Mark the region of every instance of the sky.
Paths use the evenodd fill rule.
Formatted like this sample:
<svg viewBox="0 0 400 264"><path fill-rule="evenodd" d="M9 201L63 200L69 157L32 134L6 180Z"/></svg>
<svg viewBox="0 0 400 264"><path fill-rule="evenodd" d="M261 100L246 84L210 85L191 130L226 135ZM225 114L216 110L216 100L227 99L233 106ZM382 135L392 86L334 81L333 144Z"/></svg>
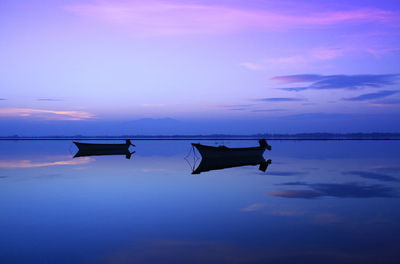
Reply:
<svg viewBox="0 0 400 264"><path fill-rule="evenodd" d="M145 1L127 0L0 0L0 136L124 134L174 134L339 132L400 132L400 2L363 0L345 1L289 0L276 1L254 0L149 0Z"/></svg>

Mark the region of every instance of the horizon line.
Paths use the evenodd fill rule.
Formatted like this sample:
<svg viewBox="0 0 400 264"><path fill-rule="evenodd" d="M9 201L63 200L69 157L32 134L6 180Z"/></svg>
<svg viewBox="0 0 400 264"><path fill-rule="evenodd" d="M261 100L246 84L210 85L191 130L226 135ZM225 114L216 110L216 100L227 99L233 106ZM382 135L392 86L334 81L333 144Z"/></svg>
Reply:
<svg viewBox="0 0 400 264"><path fill-rule="evenodd" d="M320 132L312 132L310 133L266 133L234 135L235 134L219 134L197 135L121 135L117 136L97 135L90 135L86 136L82 135L75 135L71 136L65 135L30 136L21 136L17 135L7 136L0 136L0 140L122 140L126 139L143 140L246 140L264 138L271 140L400 140L400 132L370 132L366 133L364 132L342 133Z"/></svg>

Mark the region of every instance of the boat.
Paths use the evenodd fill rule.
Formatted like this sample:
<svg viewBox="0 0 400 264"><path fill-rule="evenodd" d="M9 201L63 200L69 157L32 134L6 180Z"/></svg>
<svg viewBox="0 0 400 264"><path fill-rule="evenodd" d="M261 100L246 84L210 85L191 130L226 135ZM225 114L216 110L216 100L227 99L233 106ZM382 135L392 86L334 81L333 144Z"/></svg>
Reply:
<svg viewBox="0 0 400 264"><path fill-rule="evenodd" d="M204 145L197 143L192 143L192 146L196 148L203 158L212 158L243 157L247 157L262 156L266 149L271 150L271 146L267 144L266 139L259 139L259 146L255 147L239 148L229 148L223 145L217 147Z"/></svg>
<svg viewBox="0 0 400 264"><path fill-rule="evenodd" d="M216 158L202 158L202 159L198 167L192 171L192 174L201 174L199 173L215 170L220 170L230 168L245 166L254 166L259 165L259 170L265 172L269 164L272 164L270 159L266 161L260 154L259 156L230 157L226 158L226 157L220 158L222 157Z"/></svg>
<svg viewBox="0 0 400 264"><path fill-rule="evenodd" d="M130 152L128 150L130 146L135 146L128 138L125 143L126 144L106 144L90 143L72 142L78 147L79 151L126 151Z"/></svg>
<svg viewBox="0 0 400 264"><path fill-rule="evenodd" d="M74 158L78 157L91 156L115 155L125 155L126 159L130 159L131 155L136 152L130 152L129 149L130 146L135 146L128 138L125 143L126 144L106 144L90 143L72 142L78 147L78 151L74 156Z"/></svg>

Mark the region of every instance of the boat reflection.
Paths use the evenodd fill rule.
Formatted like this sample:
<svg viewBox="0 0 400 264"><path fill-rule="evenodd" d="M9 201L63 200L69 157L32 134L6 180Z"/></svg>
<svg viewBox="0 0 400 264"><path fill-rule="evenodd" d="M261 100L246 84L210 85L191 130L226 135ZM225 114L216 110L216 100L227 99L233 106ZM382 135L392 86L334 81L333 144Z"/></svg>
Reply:
<svg viewBox="0 0 400 264"><path fill-rule="evenodd" d="M78 147L79 151L75 154L74 158L78 157L89 156L95 156L116 155L125 155L126 159L130 159L131 155L136 152L135 151L131 152L129 151L129 147L131 146L135 147L135 145L131 143L131 139L127 139L124 144L112 144L96 143L92 143L72 142Z"/></svg>
<svg viewBox="0 0 400 264"><path fill-rule="evenodd" d="M269 164L271 164L271 159L265 160L263 156L258 156L233 157L225 158L227 157L203 158L202 159L199 165L196 169L193 169L192 174L201 174L199 173L215 170L220 170L228 168L238 167L245 166L254 166L259 165L259 170L265 172L267 169Z"/></svg>
<svg viewBox="0 0 400 264"><path fill-rule="evenodd" d="M111 149L109 150L79 150L74 156L74 158L81 157L94 156L98 156L117 155L125 155L126 159L130 159L133 153L134 155L135 151L131 152L127 149L121 149L123 150L117 149Z"/></svg>

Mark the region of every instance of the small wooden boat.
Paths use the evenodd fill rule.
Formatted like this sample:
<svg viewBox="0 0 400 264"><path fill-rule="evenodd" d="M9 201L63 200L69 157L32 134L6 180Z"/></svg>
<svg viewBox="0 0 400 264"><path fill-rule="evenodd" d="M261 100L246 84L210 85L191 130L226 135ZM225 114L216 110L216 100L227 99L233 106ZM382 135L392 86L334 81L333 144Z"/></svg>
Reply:
<svg viewBox="0 0 400 264"><path fill-rule="evenodd" d="M130 152L128 150L131 145L134 146L129 139L127 139L125 144L106 144L90 143L72 142L78 147L79 151L90 151L88 152L95 151L117 151L124 152L126 151Z"/></svg>
<svg viewBox="0 0 400 264"><path fill-rule="evenodd" d="M219 146L217 147L204 145L197 143L192 143L192 146L196 148L199 152L203 158L218 158L225 157L223 158L230 157L247 157L262 156L265 150L266 149L271 150L271 146L267 144L266 139L259 139L259 146L255 147L241 148L229 148L225 146Z"/></svg>

